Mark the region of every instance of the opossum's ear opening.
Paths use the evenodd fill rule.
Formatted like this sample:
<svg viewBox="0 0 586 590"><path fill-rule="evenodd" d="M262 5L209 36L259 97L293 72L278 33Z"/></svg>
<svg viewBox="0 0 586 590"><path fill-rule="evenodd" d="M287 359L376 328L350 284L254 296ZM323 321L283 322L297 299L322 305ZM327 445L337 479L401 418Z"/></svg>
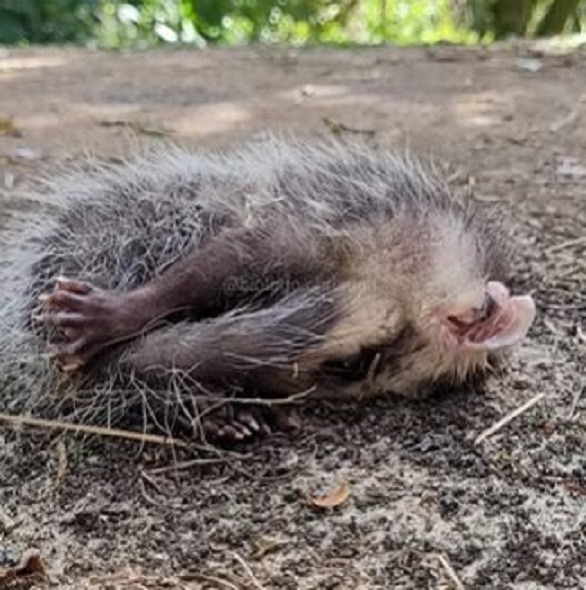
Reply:
<svg viewBox="0 0 586 590"><path fill-rule="evenodd" d="M450 333L455 339L459 348L478 351L492 351L511 346L517 343L524 338L533 322L535 315L535 303L529 295L511 297L508 290L501 282L488 282L483 302L480 307L474 307L447 317L447 325Z"/></svg>

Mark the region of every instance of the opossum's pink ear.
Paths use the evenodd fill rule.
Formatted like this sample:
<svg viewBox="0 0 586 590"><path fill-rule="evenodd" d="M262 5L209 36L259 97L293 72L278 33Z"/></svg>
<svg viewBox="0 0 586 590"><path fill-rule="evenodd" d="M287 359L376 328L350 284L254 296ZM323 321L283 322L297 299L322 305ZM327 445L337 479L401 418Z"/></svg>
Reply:
<svg viewBox="0 0 586 590"><path fill-rule="evenodd" d="M469 310L468 312L448 318L452 335L456 338L459 347L466 350L483 351L491 351L511 346L517 343L524 338L533 322L536 312L535 303L529 295L511 297L508 290L501 282L489 282L486 287L485 303L481 308Z"/></svg>
<svg viewBox="0 0 586 590"><path fill-rule="evenodd" d="M516 296L510 298L507 303L488 325L489 332L484 340L481 339L470 343L487 350L495 350L511 346L516 344L526 336L535 318L536 308L533 299L529 296Z"/></svg>

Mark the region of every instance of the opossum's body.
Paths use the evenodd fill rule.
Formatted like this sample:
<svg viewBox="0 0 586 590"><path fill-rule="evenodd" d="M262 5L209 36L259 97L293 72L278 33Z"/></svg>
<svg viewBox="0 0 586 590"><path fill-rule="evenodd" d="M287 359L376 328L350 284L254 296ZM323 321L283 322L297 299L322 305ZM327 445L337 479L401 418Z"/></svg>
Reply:
<svg viewBox="0 0 586 590"><path fill-rule="evenodd" d="M350 146L308 147L269 141L223 157L197 155L176 151L138 162L54 181L55 211L36 244L3 271L17 286L0 299L0 369L5 390L44 400L58 381L61 396L71 408L119 416L140 400L168 415L193 417L198 398L208 396L281 397L312 390L313 395L351 396L374 393L419 394L442 382L458 383L484 372L492 356L524 335L534 315L529 298L510 298L499 284L507 256L506 239L467 202L456 199L439 180L408 161ZM53 342L53 353L63 365L84 363L82 370L62 378L55 367L34 360L29 367L17 363L41 353L48 339ZM63 285L52 295L45 295L44 325L35 328L28 320L39 296L52 291L58 274L87 283Z"/></svg>

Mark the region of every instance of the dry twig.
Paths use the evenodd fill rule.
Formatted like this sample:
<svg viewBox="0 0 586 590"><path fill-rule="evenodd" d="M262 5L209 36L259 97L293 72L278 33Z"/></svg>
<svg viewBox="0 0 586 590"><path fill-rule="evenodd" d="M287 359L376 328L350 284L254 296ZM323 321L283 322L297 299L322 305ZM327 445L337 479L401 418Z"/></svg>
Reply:
<svg viewBox="0 0 586 590"><path fill-rule="evenodd" d="M239 554L233 551L232 555L239 563L243 568L253 584L257 590L265 590L265 588L256 577L249 566Z"/></svg>
<svg viewBox="0 0 586 590"><path fill-rule="evenodd" d="M475 443L476 445L494 434L510 422L528 410L541 400L545 396L544 392L536 395L521 406L510 412L495 424L484 431L476 438Z"/></svg>
<svg viewBox="0 0 586 590"><path fill-rule="evenodd" d="M583 387L574 395L568 414L567 418L570 420L574 418L578 404L582 396L586 391L586 387Z"/></svg>
<svg viewBox="0 0 586 590"><path fill-rule="evenodd" d="M101 436L105 436L137 441L145 443L152 443L167 446L174 446L186 448L191 448L191 445L183 441L169 437L159 435L95 426L69 423L56 420L52 420L0 413L0 421L18 425L60 430L77 433L93 434Z"/></svg>
<svg viewBox="0 0 586 590"><path fill-rule="evenodd" d="M447 557L442 554L437 554L436 556L441 565L445 571L447 575L454 584L457 590L464 590L464 586L457 575L455 571L451 565Z"/></svg>
<svg viewBox="0 0 586 590"><path fill-rule="evenodd" d="M580 237L557 244L554 245L546 249L545 253L550 254L567 248L572 247L577 245L586 244L586 236L580 236Z"/></svg>

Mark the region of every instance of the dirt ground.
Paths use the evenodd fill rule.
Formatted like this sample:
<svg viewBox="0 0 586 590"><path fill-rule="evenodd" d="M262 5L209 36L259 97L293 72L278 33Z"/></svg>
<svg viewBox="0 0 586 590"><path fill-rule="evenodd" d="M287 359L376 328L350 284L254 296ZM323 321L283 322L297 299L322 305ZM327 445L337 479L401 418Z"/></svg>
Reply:
<svg viewBox="0 0 586 590"><path fill-rule="evenodd" d="M308 407L304 432L296 436L276 435L255 445L197 462L158 446L140 446L129 441L92 439L0 424L0 569L12 567L26 550L38 549L54 588L349 589L537 589L586 588L586 292L586 54L525 47L458 49L446 46L433 49L147 51L126 54L67 49L4 51L0 62L0 228L20 207L13 190L89 151L113 158L145 144L174 140L189 145L220 146L268 131L364 134L374 143L434 155L451 164L453 184L473 190L477 197L510 207L519 246L517 287L534 293L540 313L528 340L519 348L505 374L490 381L482 392L454 392L422 403L391 399L358 405ZM349 498L336 508L318 509L309 499L336 487L342 480L348 484ZM477 435L540 393L544 395L529 409L477 445ZM31 580L3 577L0 588L30 587Z"/></svg>

